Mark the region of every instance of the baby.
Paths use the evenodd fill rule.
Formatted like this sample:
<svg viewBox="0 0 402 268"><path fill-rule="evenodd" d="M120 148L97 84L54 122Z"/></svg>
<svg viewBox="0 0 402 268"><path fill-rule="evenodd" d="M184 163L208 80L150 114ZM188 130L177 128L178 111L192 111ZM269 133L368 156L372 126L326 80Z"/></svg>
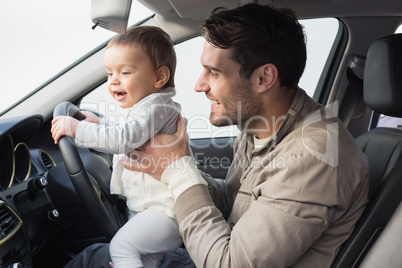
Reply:
<svg viewBox="0 0 402 268"><path fill-rule="evenodd" d="M176 133L176 122L181 107L170 99L175 95L174 82L174 76L176 65L176 57L172 42L168 34L159 28L151 26L138 26L129 30L124 34L118 35L111 40L107 46L105 54L105 66L108 77L107 86L110 93L121 107L125 109L125 119L124 124L112 124L90 112L82 111L86 118L82 122L67 116L56 117L52 122L52 135L56 145L61 136L65 135L75 138L75 143L79 146L90 148L107 153L114 154L113 163L113 170L110 187L112 194L119 194L127 198L127 205L130 211L130 219L115 235L110 244L110 252L113 263L117 268L134 267L157 267L166 253L174 250L182 244L182 240L173 208L173 199L166 185L146 174L128 170L123 167L122 161L127 153L139 147L159 132L170 134Z"/></svg>

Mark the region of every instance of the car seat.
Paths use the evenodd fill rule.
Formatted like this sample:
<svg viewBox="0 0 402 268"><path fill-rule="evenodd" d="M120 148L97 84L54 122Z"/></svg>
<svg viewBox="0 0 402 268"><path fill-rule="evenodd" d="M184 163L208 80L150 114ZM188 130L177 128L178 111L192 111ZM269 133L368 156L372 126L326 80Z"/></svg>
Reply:
<svg viewBox="0 0 402 268"><path fill-rule="evenodd" d="M365 257L360 267L367 268L389 268L402 267L402 254L400 254L400 250L402 247L402 202L395 212L379 238L377 240Z"/></svg>
<svg viewBox="0 0 402 268"><path fill-rule="evenodd" d="M402 198L402 129L379 127L371 130L356 138L356 142L367 156L369 163L369 201L360 219L356 224L351 236L341 247L331 267L358 267L367 252L380 234L398 206ZM374 112L394 117L402 117L402 34L393 34L374 41L369 48L365 64L363 84L363 95L364 101Z"/></svg>

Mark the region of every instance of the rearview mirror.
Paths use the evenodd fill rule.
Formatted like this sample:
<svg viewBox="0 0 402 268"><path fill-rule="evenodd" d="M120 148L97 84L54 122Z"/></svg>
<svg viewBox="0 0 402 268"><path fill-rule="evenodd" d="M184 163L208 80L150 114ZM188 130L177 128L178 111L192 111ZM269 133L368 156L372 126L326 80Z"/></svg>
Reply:
<svg viewBox="0 0 402 268"><path fill-rule="evenodd" d="M132 0L92 0L91 9L91 20L96 24L91 28L95 29L98 25L99 26L108 30L113 31L119 33L125 33L127 29L127 26Z"/></svg>

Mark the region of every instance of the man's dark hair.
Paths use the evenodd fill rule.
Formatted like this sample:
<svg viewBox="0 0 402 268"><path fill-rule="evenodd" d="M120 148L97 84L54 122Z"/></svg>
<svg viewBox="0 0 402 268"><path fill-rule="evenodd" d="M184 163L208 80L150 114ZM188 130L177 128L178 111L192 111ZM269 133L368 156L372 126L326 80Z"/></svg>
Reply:
<svg viewBox="0 0 402 268"><path fill-rule="evenodd" d="M286 9L275 9L267 5L248 4L231 10L227 10L220 8L215 9L210 16L206 18L201 28L201 33L208 43L219 48L232 50L232 59L241 65L240 75L248 79L256 68L268 63L274 64L278 70L278 74L281 86L286 87L296 87L304 70L306 62L306 50L305 37L302 26L299 23L296 16L292 10Z"/></svg>

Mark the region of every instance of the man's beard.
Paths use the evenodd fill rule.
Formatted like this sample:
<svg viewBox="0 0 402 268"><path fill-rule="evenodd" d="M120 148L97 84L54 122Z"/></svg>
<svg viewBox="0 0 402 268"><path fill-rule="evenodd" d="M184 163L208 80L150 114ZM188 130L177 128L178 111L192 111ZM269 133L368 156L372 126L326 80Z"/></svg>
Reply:
<svg viewBox="0 0 402 268"><path fill-rule="evenodd" d="M220 126L237 125L242 129L247 123L247 127L253 128L258 124L257 120L252 120L252 117L257 116L261 114L262 107L260 99L256 95L252 90L250 82L247 80L242 80L238 79L234 85L230 88L229 94L226 98L221 100L221 105L223 106L223 110L222 115L218 116L214 116L212 111L209 119L214 126Z"/></svg>

